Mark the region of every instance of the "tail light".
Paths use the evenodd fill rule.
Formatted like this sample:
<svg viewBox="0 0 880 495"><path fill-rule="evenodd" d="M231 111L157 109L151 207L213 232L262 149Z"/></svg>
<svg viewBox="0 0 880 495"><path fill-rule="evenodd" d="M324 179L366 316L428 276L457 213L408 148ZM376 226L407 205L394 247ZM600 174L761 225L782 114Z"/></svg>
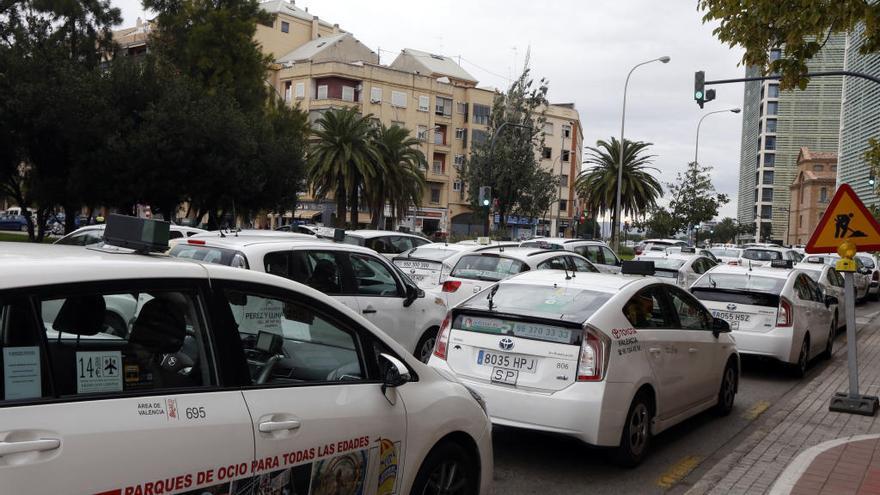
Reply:
<svg viewBox="0 0 880 495"><path fill-rule="evenodd" d="M785 297L780 298L780 302L777 314L777 318L776 327L791 327L793 322L792 313L792 306L790 302Z"/></svg>
<svg viewBox="0 0 880 495"><path fill-rule="evenodd" d="M740 264L739 260L731 260L730 262L729 260L727 264L732 266L736 266L740 265Z"/></svg>
<svg viewBox="0 0 880 495"><path fill-rule="evenodd" d="M449 337L451 326L451 313L448 313L442 322L437 334L435 341L435 347L433 353L433 355L441 359L446 360L447 358L447 352Z"/></svg>
<svg viewBox="0 0 880 495"><path fill-rule="evenodd" d="M679 272L677 278L677 282L679 286L684 287L685 287L686 283L686 274L683 272Z"/></svg>
<svg viewBox="0 0 880 495"><path fill-rule="evenodd" d="M577 381L601 381L604 377L607 367L610 348L610 340L603 333L592 327L588 326L584 331L581 347L577 375Z"/></svg>
<svg viewBox="0 0 880 495"><path fill-rule="evenodd" d="M462 283L461 281L448 280L448 281L443 282L442 288L442 292L454 293L458 290Z"/></svg>
<svg viewBox="0 0 880 495"><path fill-rule="evenodd" d="M206 244L204 240L194 239L188 239L187 242L188 244L195 245L204 245Z"/></svg>

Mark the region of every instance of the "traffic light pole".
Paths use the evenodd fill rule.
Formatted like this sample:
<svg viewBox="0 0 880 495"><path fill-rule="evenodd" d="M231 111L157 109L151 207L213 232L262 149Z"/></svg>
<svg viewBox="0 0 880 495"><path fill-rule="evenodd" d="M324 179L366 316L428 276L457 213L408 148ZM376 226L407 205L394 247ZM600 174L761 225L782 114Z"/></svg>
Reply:
<svg viewBox="0 0 880 495"><path fill-rule="evenodd" d="M805 74L805 76L810 77L847 76L861 78L880 84L880 78L869 74L851 71L826 71L824 72L814 72ZM768 76L762 76L728 79L708 81L703 82L706 85L716 85L732 83L769 80L778 80L782 77L778 75L772 75Z"/></svg>

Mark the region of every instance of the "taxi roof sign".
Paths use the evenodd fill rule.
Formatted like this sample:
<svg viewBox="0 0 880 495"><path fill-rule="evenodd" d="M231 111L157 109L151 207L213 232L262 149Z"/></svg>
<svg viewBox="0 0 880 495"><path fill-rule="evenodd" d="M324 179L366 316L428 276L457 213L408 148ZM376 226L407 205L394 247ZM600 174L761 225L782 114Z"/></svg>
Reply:
<svg viewBox="0 0 880 495"><path fill-rule="evenodd" d="M848 184L842 184L838 189L812 235L805 248L806 253L834 253L842 243L849 242L855 245L860 251L871 250L880 250L880 225Z"/></svg>

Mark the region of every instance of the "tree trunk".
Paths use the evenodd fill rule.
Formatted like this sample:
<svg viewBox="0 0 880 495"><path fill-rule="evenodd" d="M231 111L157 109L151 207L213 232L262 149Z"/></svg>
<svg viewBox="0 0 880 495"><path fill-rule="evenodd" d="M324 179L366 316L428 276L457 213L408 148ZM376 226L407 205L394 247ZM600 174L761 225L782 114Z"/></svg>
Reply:
<svg viewBox="0 0 880 495"><path fill-rule="evenodd" d="M335 228L345 228L345 218L347 210L346 199L346 194L343 180L341 176L337 178L338 182L335 195L336 211Z"/></svg>
<svg viewBox="0 0 880 495"><path fill-rule="evenodd" d="M79 214L77 210L76 206L66 204L62 205L65 212L65 234L72 232L76 229L75 221Z"/></svg>
<svg viewBox="0 0 880 495"><path fill-rule="evenodd" d="M358 191L356 186L352 188L349 207L350 207L350 228L355 231L358 227L358 221L359 217L358 212Z"/></svg>

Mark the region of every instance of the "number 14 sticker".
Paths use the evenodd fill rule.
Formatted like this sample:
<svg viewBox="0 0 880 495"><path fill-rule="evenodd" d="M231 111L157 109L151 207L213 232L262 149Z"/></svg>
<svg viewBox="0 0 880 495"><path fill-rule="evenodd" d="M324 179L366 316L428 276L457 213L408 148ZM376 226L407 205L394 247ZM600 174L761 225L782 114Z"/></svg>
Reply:
<svg viewBox="0 0 880 495"><path fill-rule="evenodd" d="M123 390L121 367L122 358L120 351L101 351L99 352L76 352L76 359L77 393L114 392Z"/></svg>

